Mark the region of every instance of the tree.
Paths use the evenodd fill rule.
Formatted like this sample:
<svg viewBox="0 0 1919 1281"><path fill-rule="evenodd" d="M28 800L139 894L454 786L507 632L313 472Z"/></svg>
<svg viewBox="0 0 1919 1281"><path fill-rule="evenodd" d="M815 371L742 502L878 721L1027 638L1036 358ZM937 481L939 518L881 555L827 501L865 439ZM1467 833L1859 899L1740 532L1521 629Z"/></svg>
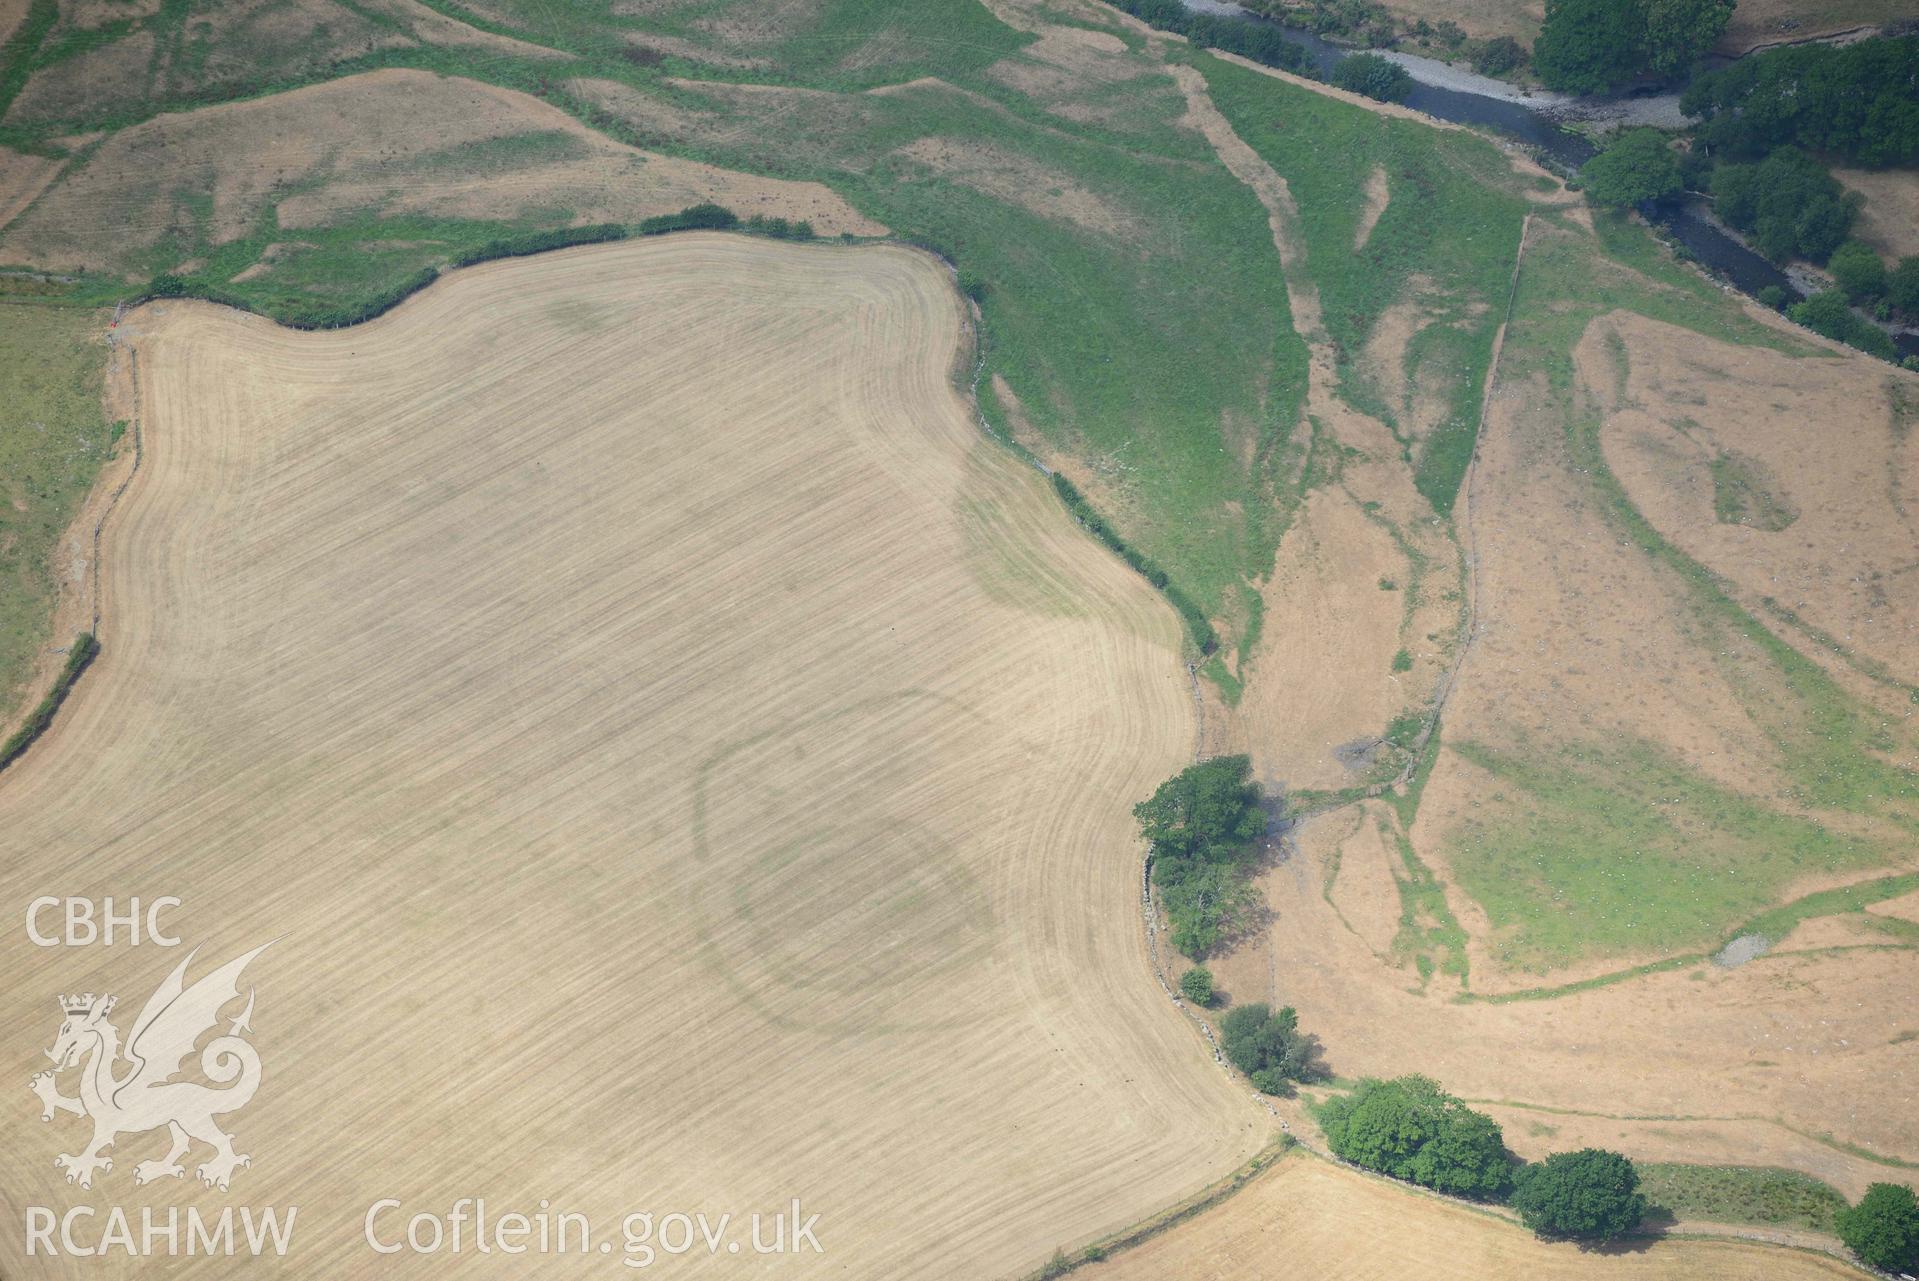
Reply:
<svg viewBox="0 0 1919 1281"><path fill-rule="evenodd" d="M1723 162L1714 169L1711 184L1716 213L1731 226L1750 233L1756 249L1775 261L1785 261L1796 255L1822 263L1846 240L1859 206L1817 162L1797 148L1785 147L1774 152L1757 166Z"/></svg>
<svg viewBox="0 0 1919 1281"><path fill-rule="evenodd" d="M1640 59L1644 68L1662 76L1676 76L1690 70L1722 35L1734 11L1736 0L1642 0L1643 20Z"/></svg>
<svg viewBox="0 0 1919 1281"><path fill-rule="evenodd" d="M1888 1183L1873 1183L1857 1205L1840 1212L1836 1220L1837 1231L1843 1242L1867 1265L1886 1272L1908 1271L1919 1266L1919 1204L1911 1187Z"/></svg>
<svg viewBox="0 0 1919 1281"><path fill-rule="evenodd" d="M1839 290L1826 290L1788 307L1786 315L1795 322L1827 337L1843 342L1886 360L1896 360L1896 352L1891 340L1884 330L1853 313L1844 295Z"/></svg>
<svg viewBox="0 0 1919 1281"><path fill-rule="evenodd" d="M1533 65L1548 89L1587 94L1607 92L1629 81L1638 69L1641 24L1640 5L1629 0L1546 0L1544 24L1533 50Z"/></svg>
<svg viewBox="0 0 1919 1281"><path fill-rule="evenodd" d="M1887 295L1894 308L1908 316L1919 315L1919 254L1903 258L1887 276Z"/></svg>
<svg viewBox="0 0 1919 1281"><path fill-rule="evenodd" d="M1835 340L1844 341L1855 319L1843 294L1836 290L1818 292L1788 308L1788 315L1795 322Z"/></svg>
<svg viewBox="0 0 1919 1281"><path fill-rule="evenodd" d="M1919 61L1919 37L1868 39L1843 46L1803 45L1750 55L1724 69L1696 76L1681 99L1681 111L1704 120L1698 131L1714 152L1734 157L1757 158L1782 145L1797 145L1873 167L1908 164L1919 159L1919 78L1912 69Z"/></svg>
<svg viewBox="0 0 1919 1281"><path fill-rule="evenodd" d="M1218 864L1171 859L1155 860L1153 878L1169 920L1171 944L1183 954L1197 959L1211 953L1221 942L1248 926L1261 899L1239 864Z"/></svg>
<svg viewBox="0 0 1919 1281"><path fill-rule="evenodd" d="M1677 196L1683 190L1678 161L1665 136L1654 129L1629 129L1621 132L1604 150L1583 165L1580 177L1589 200L1603 206L1626 207Z"/></svg>
<svg viewBox="0 0 1919 1281"><path fill-rule="evenodd" d="M1475 71L1488 76L1500 76L1516 69L1525 63L1527 56L1526 49L1510 36L1499 36L1472 42L1468 46L1469 60Z"/></svg>
<svg viewBox="0 0 1919 1281"><path fill-rule="evenodd" d="M1187 999L1200 1006L1208 1008L1214 1001L1214 981L1210 970L1202 966L1196 966L1186 970L1179 980L1180 991Z"/></svg>
<svg viewBox="0 0 1919 1281"><path fill-rule="evenodd" d="M1170 922L1173 945L1184 954L1198 959L1249 920L1260 899L1244 875L1267 824L1258 787L1250 782L1250 759L1244 755L1214 758L1190 767L1158 787L1153 797L1135 807L1134 815L1151 850L1153 879Z"/></svg>
<svg viewBox="0 0 1919 1281"><path fill-rule="evenodd" d="M1644 1216L1648 1203L1638 1191L1639 1177L1631 1161L1617 1153L1589 1148L1573 1152L1554 1154L1542 1163L1523 1166L1516 1175L1511 1203L1529 1229L1542 1236L1606 1241L1634 1230Z"/></svg>
<svg viewBox="0 0 1919 1281"><path fill-rule="evenodd" d="M1264 1093L1279 1095L1290 1093L1292 1083L1310 1078L1315 1044L1313 1038L1298 1031L1296 1010L1289 1006L1275 1012L1262 1002L1234 1008L1221 1021L1221 1044L1228 1061L1250 1077L1254 1085Z"/></svg>
<svg viewBox="0 0 1919 1281"><path fill-rule="evenodd" d="M1137 805L1133 813L1155 857L1218 863L1235 863L1249 855L1255 842L1265 833L1267 823L1258 786L1250 782L1250 758L1244 754L1214 758L1195 764L1161 785L1150 799Z"/></svg>
<svg viewBox="0 0 1919 1281"><path fill-rule="evenodd" d="M1363 1079L1352 1093L1329 1100L1319 1111L1319 1120L1333 1151L1344 1159L1389 1175L1449 1193L1480 1198L1497 1198L1509 1189L1512 1175L1500 1128L1491 1118L1472 1110L1424 1076L1407 1076L1388 1081Z"/></svg>
<svg viewBox="0 0 1919 1281"><path fill-rule="evenodd" d="M1337 87L1382 101L1403 102L1410 92L1413 84L1411 76L1402 66L1374 53L1360 53L1345 56L1333 67L1329 82Z"/></svg>
<svg viewBox="0 0 1919 1281"><path fill-rule="evenodd" d="M1856 240L1848 240L1833 251L1828 261L1828 267L1840 289L1856 305L1870 302L1885 293L1889 276L1876 251Z"/></svg>

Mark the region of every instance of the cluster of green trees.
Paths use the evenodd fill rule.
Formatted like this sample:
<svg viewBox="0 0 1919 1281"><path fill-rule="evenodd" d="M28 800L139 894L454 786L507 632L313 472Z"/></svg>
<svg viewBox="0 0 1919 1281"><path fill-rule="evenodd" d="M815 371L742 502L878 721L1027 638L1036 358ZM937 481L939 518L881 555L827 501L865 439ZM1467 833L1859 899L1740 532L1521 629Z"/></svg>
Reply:
<svg viewBox="0 0 1919 1281"><path fill-rule="evenodd" d="M1245 754L1214 758L1195 764L1161 785L1151 797L1132 811L1150 848L1152 880L1170 922L1172 944L1185 955L1199 958L1251 922L1259 899L1247 876L1268 823L1259 788L1250 781L1250 760Z"/></svg>
<svg viewBox="0 0 1919 1281"><path fill-rule="evenodd" d="M1717 215L1730 225L1748 233L1756 250L1779 263L1799 256L1822 265L1848 237L1864 199L1847 191L1816 161L1796 147L1782 147L1757 164L1721 162L1711 170L1710 187Z"/></svg>
<svg viewBox="0 0 1919 1281"><path fill-rule="evenodd" d="M1202 1007L1210 1007L1216 999L1214 979L1209 969L1203 966L1194 966L1186 970L1179 980L1179 986L1182 994L1189 1000Z"/></svg>
<svg viewBox="0 0 1919 1281"><path fill-rule="evenodd" d="M1681 99L1682 110L1704 119L1698 135L1711 151L1753 160L1787 144L1831 154L1874 168L1919 162L1919 36L1864 40L1845 46L1803 45L1756 54L1694 79Z"/></svg>
<svg viewBox="0 0 1919 1281"><path fill-rule="evenodd" d="M1688 72L1722 34L1734 10L1734 0L1547 0L1541 34L1533 47L1532 63L1547 88L1586 94L1611 92L1642 76L1673 78Z"/></svg>
<svg viewBox="0 0 1919 1281"><path fill-rule="evenodd" d="M1385 102L1403 102L1415 83L1404 67L1375 53L1357 53L1343 57L1333 68L1328 81L1334 86Z"/></svg>
<svg viewBox="0 0 1919 1281"><path fill-rule="evenodd" d="M1348 1162L1439 1191L1480 1200L1507 1200L1528 1228L1546 1238L1607 1241L1637 1230L1649 1207L1633 1163L1621 1154L1594 1148L1555 1154L1538 1163L1522 1163L1506 1150L1499 1125L1420 1075L1387 1080L1364 1079L1349 1093L1333 1097L1316 1110L1332 1152ZM1867 1265L1892 1274L1919 1268L1919 1201L1909 1186L1874 1183L1859 1203L1838 1213L1835 1226L1843 1242Z"/></svg>
<svg viewBox="0 0 1919 1281"><path fill-rule="evenodd" d="M1318 1109L1318 1118L1334 1154L1357 1165L1443 1192L1479 1200L1509 1200L1529 1228L1543 1237L1606 1240L1634 1231L1648 1208L1631 1161L1616 1153L1595 1149L1555 1154L1538 1164L1520 1164L1505 1148L1501 1127L1489 1117L1470 1108L1428 1078L1415 1075L1388 1080L1364 1079L1352 1092L1332 1098Z"/></svg>
<svg viewBox="0 0 1919 1281"><path fill-rule="evenodd" d="M1543 1237L1608 1241L1636 1230L1647 1211L1647 1200L1639 1190L1639 1175L1632 1162L1618 1153L1589 1148L1552 1155L1542 1162L1523 1165L1515 1172L1510 1202L1526 1226Z"/></svg>
<svg viewBox="0 0 1919 1281"><path fill-rule="evenodd" d="M1275 1011L1261 1002L1233 1008L1220 1023L1222 1049L1228 1061L1248 1076L1254 1086L1266 1095L1290 1095L1294 1083L1309 1080L1320 1074L1316 1064L1318 1048L1317 1039L1299 1030L1296 1011L1290 1005Z"/></svg>
<svg viewBox="0 0 1919 1281"><path fill-rule="evenodd" d="M0 769L4 769L25 752L50 725L55 713L86 668L99 652L98 642L91 633L80 633L67 653L67 659L53 685L23 724L0 745Z"/></svg>
<svg viewBox="0 0 1919 1281"><path fill-rule="evenodd" d="M1191 639L1202 655L1211 655L1218 647L1217 633L1203 611L1175 585L1157 563L1122 538L1064 475L1054 472L1051 479L1056 492L1077 520L1093 535L1117 554L1161 592L1181 615Z"/></svg>
<svg viewBox="0 0 1919 1281"><path fill-rule="evenodd" d="M1919 1270L1919 1201L1910 1187L1886 1183L1874 1183L1858 1204L1840 1212L1835 1223L1840 1237L1862 1262L1883 1272L1899 1273Z"/></svg>
<svg viewBox="0 0 1919 1281"><path fill-rule="evenodd" d="M1889 361L1896 359L1896 349L1889 334L1853 310L1844 293L1837 289L1817 293L1786 308L1786 314L1795 322L1818 333Z"/></svg>
<svg viewBox="0 0 1919 1281"><path fill-rule="evenodd" d="M1684 190L1679 161L1667 136L1656 129L1643 128L1621 130L1608 145L1582 167L1579 178L1590 201L1604 206L1623 208L1676 197Z"/></svg>
<svg viewBox="0 0 1919 1281"><path fill-rule="evenodd" d="M1482 1200L1502 1199L1513 1187L1513 1164L1504 1147L1502 1129L1489 1117L1473 1110L1426 1077L1414 1075L1389 1080L1363 1079L1351 1093L1334 1097L1319 1108L1318 1118L1333 1153L1354 1164L1446 1193Z"/></svg>
<svg viewBox="0 0 1919 1281"><path fill-rule="evenodd" d="M1827 265L1839 289L1852 304L1884 312L1882 320L1896 314L1910 321L1919 321L1919 255L1906 256L1889 270L1876 251L1864 243L1855 240L1846 242L1833 252Z"/></svg>

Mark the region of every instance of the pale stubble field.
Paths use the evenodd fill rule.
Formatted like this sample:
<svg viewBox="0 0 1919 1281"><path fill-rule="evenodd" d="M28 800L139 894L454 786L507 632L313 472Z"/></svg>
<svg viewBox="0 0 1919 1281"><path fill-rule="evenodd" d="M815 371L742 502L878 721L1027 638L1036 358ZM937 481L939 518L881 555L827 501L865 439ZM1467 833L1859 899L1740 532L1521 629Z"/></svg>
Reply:
<svg viewBox="0 0 1919 1281"><path fill-rule="evenodd" d="M628 1211L768 1212L800 1197L826 1252L780 1260L782 1275L1010 1275L1197 1190L1266 1144L1271 1120L1215 1067L1150 976L1129 805L1191 758L1194 718L1175 617L1141 581L1074 527L1036 475L980 435L952 381L967 323L945 270L906 248L801 246L691 233L461 271L370 325L309 334L201 303L148 304L120 328L137 355L143 465L104 530L102 655L45 739L0 782L0 886L8 903L45 895L180 897L168 919L206 968L274 939L248 972L265 1083L229 1125L252 1160L225 1197L188 1180L133 1189L132 1165L164 1151L165 1134L124 1137L90 1191L65 1184L52 1158L85 1142L79 1118L43 1124L25 1085L59 1025L56 993L113 990L127 1019L186 949L36 949L16 930L0 936L16 1107L0 1111L0 1210L17 1222L29 1205L298 1205L295 1245L285 1262L177 1260L177 1275L351 1275L376 1261L362 1240L362 1216L381 1197L441 1215L462 1195L530 1214L543 1198L608 1230ZM468 1252L377 1261L403 1275L611 1275L618 1262L572 1255L505 1259ZM8 1233L0 1268L8 1276L135 1274L130 1260L24 1259Z"/></svg>

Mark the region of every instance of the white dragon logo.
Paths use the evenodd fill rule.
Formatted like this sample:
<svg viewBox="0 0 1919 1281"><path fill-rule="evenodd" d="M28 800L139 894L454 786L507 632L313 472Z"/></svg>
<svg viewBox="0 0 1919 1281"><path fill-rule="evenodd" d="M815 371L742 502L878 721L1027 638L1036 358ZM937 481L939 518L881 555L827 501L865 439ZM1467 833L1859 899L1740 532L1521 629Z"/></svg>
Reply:
<svg viewBox="0 0 1919 1281"><path fill-rule="evenodd" d="M123 1053L131 1067L118 1076L114 1068L123 1055L118 1029L107 1019L117 998L89 993L60 998L64 1019L54 1044L46 1053L56 1066L33 1077L29 1085L43 1103L43 1121L62 1111L93 1118L94 1137L82 1153L57 1155L55 1165L67 1171L67 1181L88 1189L96 1170L112 1170L113 1161L100 1154L121 1135L168 1127L172 1146L163 1159L141 1161L134 1170L136 1184L185 1174L179 1162L194 1139L212 1146L215 1154L195 1171L204 1184L226 1191L235 1168L251 1164L212 1119L241 1109L253 1098L262 1076L258 1053L242 1036L248 1031L255 1001L249 988L245 1010L203 1049L199 1062L206 1077L226 1088L172 1080L202 1034L216 1026L221 1009L238 996L238 975L267 945L263 945L185 987L184 976L193 952L157 987L133 1023ZM55 1075L83 1062L77 1099L59 1094Z"/></svg>

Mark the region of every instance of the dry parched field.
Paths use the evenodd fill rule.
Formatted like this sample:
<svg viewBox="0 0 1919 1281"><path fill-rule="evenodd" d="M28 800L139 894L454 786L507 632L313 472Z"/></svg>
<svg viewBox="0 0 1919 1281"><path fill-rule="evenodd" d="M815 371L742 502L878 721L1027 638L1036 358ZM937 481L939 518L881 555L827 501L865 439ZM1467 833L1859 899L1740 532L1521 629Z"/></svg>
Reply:
<svg viewBox="0 0 1919 1281"><path fill-rule="evenodd" d="M1492 1277L1523 1277L1533 1281L1803 1281L1861 1277L1857 1269L1822 1256L1730 1242L1686 1241L1612 1251L1586 1251L1571 1243L1547 1243L1485 1211L1426 1195L1304 1155L1284 1160L1220 1208L1079 1275L1089 1281L1201 1281L1344 1281L1349 1278L1418 1278L1422 1281L1477 1281Z"/></svg>
<svg viewBox="0 0 1919 1281"><path fill-rule="evenodd" d="M52 1158L82 1143L76 1117L45 1126L24 1086L58 1027L57 992L113 990L126 1023L184 950L34 948L17 928L0 935L5 1068L18 1096L0 1115L0 1212L18 1224L26 1205L298 1205L291 1273L348 1277L373 1266L360 1223L376 1199L443 1214L456 1198L584 1212L605 1240L628 1211L768 1212L800 1197L826 1252L779 1261L794 1274L950 1278L1014 1274L1195 1191L1264 1145L1270 1122L1206 1058L1147 974L1129 803L1187 760L1194 729L1174 616L1142 582L1073 527L1037 477L978 435L949 379L964 332L958 297L935 261L906 249L793 246L702 233L503 262L458 273L369 326L309 335L200 303L149 304L121 325L138 354L145 461L105 533L103 655L43 742L0 783L0 900L18 906L41 894L179 896L170 922L209 966L276 939L247 972L265 1084L230 1124L252 1161L226 1195L170 1180L135 1190L132 1165L162 1153L165 1135L125 1136L91 1192L63 1184ZM24 1260L11 1232L0 1237L0 1274L131 1274L129 1260ZM468 1252L378 1261L405 1275L503 1275L502 1259ZM604 1275L613 1261L576 1255L515 1258L514 1276ZM169 1275L241 1275L248 1261L194 1258ZM675 1262L687 1275L740 1271L701 1253Z"/></svg>

